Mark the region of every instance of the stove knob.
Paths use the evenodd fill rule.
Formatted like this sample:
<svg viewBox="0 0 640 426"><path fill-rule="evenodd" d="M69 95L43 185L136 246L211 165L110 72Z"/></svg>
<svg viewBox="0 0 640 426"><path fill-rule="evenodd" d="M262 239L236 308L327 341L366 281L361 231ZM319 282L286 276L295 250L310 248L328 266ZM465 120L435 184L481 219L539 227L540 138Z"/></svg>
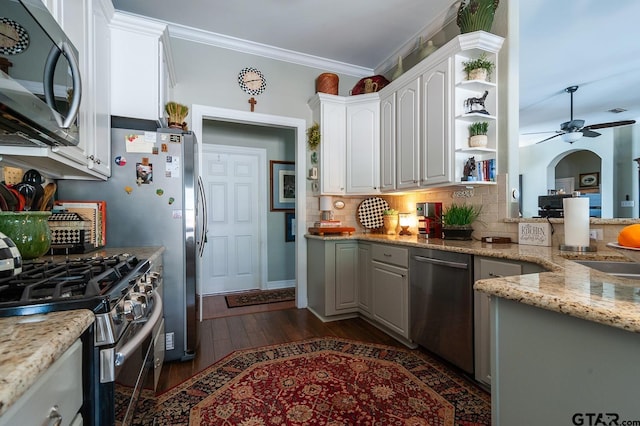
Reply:
<svg viewBox="0 0 640 426"><path fill-rule="evenodd" d="M136 291L143 294L150 294L153 290L154 289L152 285L143 282L139 282L136 287Z"/></svg>
<svg viewBox="0 0 640 426"><path fill-rule="evenodd" d="M127 320L132 321L142 318L144 314L144 309L141 303L136 300L125 300L123 305L124 309L123 311L124 315Z"/></svg>

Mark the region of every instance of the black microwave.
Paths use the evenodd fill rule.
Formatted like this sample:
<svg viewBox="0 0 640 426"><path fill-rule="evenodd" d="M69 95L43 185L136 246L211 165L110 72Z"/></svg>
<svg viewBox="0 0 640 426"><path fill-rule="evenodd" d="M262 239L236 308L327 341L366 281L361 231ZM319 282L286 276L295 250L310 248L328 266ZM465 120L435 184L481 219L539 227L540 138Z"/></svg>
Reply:
<svg viewBox="0 0 640 426"><path fill-rule="evenodd" d="M2 13L0 23L0 145L66 146L77 145L79 141L78 115L81 98L81 83L78 52L41 0L0 0Z"/></svg>

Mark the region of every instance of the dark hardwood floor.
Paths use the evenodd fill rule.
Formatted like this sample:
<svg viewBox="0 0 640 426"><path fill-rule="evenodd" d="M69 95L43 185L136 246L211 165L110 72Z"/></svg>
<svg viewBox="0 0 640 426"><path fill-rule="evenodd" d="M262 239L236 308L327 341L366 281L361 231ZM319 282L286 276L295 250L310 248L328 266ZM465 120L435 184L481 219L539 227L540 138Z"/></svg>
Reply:
<svg viewBox="0 0 640 426"><path fill-rule="evenodd" d="M242 315L226 316L205 320L198 324L199 345L194 359L190 361L164 363L157 391L160 393L178 384L234 351L245 349L306 339L316 337L332 336L400 347L404 346L397 341L361 319L351 319L324 323L308 310L291 307L283 309L281 304L270 304L276 306L260 305L251 310L243 308Z"/></svg>

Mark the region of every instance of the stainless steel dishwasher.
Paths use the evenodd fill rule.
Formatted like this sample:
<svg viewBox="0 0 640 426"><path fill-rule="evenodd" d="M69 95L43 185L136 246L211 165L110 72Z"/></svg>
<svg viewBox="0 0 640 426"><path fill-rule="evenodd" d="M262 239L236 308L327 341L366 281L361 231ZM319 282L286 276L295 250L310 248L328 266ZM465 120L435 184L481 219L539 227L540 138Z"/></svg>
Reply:
<svg viewBox="0 0 640 426"><path fill-rule="evenodd" d="M415 248L410 250L410 336L413 341L472 375L474 371L473 306L473 263L471 255L437 250Z"/></svg>

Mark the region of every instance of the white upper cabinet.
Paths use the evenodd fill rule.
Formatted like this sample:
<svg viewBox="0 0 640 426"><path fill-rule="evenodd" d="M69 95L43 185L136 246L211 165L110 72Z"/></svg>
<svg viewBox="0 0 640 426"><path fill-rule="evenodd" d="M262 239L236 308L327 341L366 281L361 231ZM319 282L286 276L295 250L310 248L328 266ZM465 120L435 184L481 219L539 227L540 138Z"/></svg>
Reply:
<svg viewBox="0 0 640 426"><path fill-rule="evenodd" d="M420 84L419 79L413 79L401 87L396 92L396 189L404 189L417 188L419 184L420 148Z"/></svg>
<svg viewBox="0 0 640 426"><path fill-rule="evenodd" d="M359 96L348 98L346 109L346 129L347 133L346 144L346 193L351 194L369 194L379 192L380 173L380 110L378 96L363 98Z"/></svg>
<svg viewBox="0 0 640 426"><path fill-rule="evenodd" d="M45 0L45 4L78 51L82 91L82 97L78 116L79 134L79 142L77 146L35 147L11 146L0 146L0 153L7 164L12 164L22 168L36 168L46 175L55 178L78 179L105 179L110 176L110 65L111 59L109 22L114 12L113 6L109 0Z"/></svg>
<svg viewBox="0 0 640 426"><path fill-rule="evenodd" d="M422 119L421 123L422 135L422 141L420 179L420 185L425 186L448 183L452 181L450 125L451 125L449 110L451 85L450 78L451 59L447 59L424 73L420 79L422 86Z"/></svg>
<svg viewBox="0 0 640 426"><path fill-rule="evenodd" d="M380 120L379 101L377 94L362 95L346 97L318 93L308 102L313 114L313 120L319 124L321 137L319 149L319 169L320 193L327 195L362 194L371 194L379 191Z"/></svg>
<svg viewBox="0 0 640 426"><path fill-rule="evenodd" d="M380 139L381 148L380 149L380 187L381 191L393 191L396 187L396 96L396 92L390 92L381 98L380 107L381 114Z"/></svg>
<svg viewBox="0 0 640 426"><path fill-rule="evenodd" d="M497 84L490 82L467 82L462 62L477 58L484 53L496 66L493 79L497 80L497 58L503 41L501 37L484 32L475 32L458 36L443 46L381 90L381 187L384 192L449 185L463 182L465 164L472 156L478 168L472 177L473 184L495 183L491 178L495 176L497 145ZM488 145L484 147L470 147L468 126L475 121L489 121ZM486 91L487 95L484 101L489 114L467 111L470 98L482 98ZM478 171L483 172L481 179L477 177ZM395 183L392 177L395 168Z"/></svg>
<svg viewBox="0 0 640 426"><path fill-rule="evenodd" d="M164 122L164 107L169 97L169 88L173 87L172 68L167 29L165 25L117 12L111 22L111 51L112 55L111 70L111 115Z"/></svg>

